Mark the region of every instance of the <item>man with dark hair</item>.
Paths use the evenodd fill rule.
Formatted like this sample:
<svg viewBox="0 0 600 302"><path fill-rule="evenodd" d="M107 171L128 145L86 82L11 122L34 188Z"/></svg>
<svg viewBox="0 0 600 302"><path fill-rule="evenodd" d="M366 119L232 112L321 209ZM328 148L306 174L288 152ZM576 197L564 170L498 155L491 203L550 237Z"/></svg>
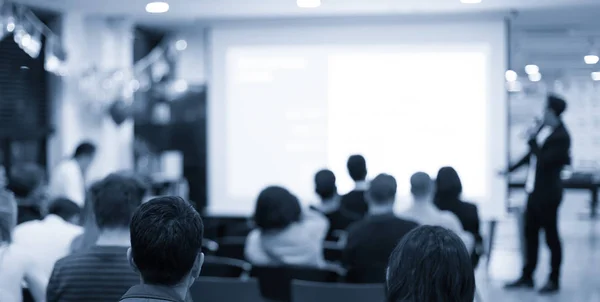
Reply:
<svg viewBox="0 0 600 302"><path fill-rule="evenodd" d="M81 142L78 146L71 157L63 161L53 170L50 187L52 197L57 198L62 197L70 199L83 208L85 200L86 186L85 182L86 176L96 154L96 146L90 142Z"/></svg>
<svg viewBox="0 0 600 302"><path fill-rule="evenodd" d="M139 277L132 271L125 255L130 245L129 230L129 225L134 212L142 202L143 196L137 182L134 178L118 174L111 174L92 188L94 192L90 192L94 197L93 210L99 234L96 244L88 249L66 257L58 261L54 267L47 289L47 302L94 301L116 301L132 286L139 283Z"/></svg>
<svg viewBox="0 0 600 302"><path fill-rule="evenodd" d="M80 209L76 204L67 199L58 199L50 202L48 214L43 220L35 220L26 222L19 225L14 229L13 238L15 243L29 251L32 268L44 279L44 285L49 279L56 261L64 257L69 254L69 248L72 240L83 232L82 228L76 224L80 214Z"/></svg>
<svg viewBox="0 0 600 302"><path fill-rule="evenodd" d="M45 211L46 193L46 179L44 170L36 164L33 163L17 164L10 172L8 183L8 189L14 193L18 204L18 216L17 223L20 224L29 221L42 219Z"/></svg>
<svg viewBox="0 0 600 302"><path fill-rule="evenodd" d="M365 191L368 189L368 184L366 180L367 174L366 159L361 155L351 155L347 162L347 168L350 176L355 183L355 188L350 192L343 196L341 200L341 206L348 211L361 218L368 212L368 206L364 196Z"/></svg>
<svg viewBox="0 0 600 302"><path fill-rule="evenodd" d="M190 204L179 197L168 196L153 199L139 207L132 219L130 227L131 246L127 254L130 263L134 270L140 274L143 284L134 286L119 300L125 302L134 302L143 299L152 299L152 301L191 301L188 291L198 277L205 257L201 251L203 235L203 224L200 215Z"/></svg>
<svg viewBox="0 0 600 302"><path fill-rule="evenodd" d="M321 205L311 207L322 213L329 221L329 230L325 240L336 241L339 239L339 232L345 230L354 222L358 221L361 217L345 209L340 206L340 197L337 190L335 174L330 170L325 169L317 172L314 179L315 185L315 191L321 200Z"/></svg>
<svg viewBox="0 0 600 302"><path fill-rule="evenodd" d="M531 132L528 142L530 151L504 174L511 172L525 165L529 166L525 189L528 195L525 217L526 260L520 278L514 282L507 284L506 288L534 288L533 274L537 265L539 245L539 231L544 229L547 244L551 252L551 273L548 281L540 290L541 294L554 293L559 290L560 268L562 260L562 250L560 237L558 231L558 210L562 200L563 192L561 173L564 167L570 164L570 150L571 142L570 135L562 121L561 117L567 107L567 103L562 99L553 95L549 95L543 118Z"/></svg>
<svg viewBox="0 0 600 302"><path fill-rule="evenodd" d="M350 269L373 268L381 269L382 273L387 265L388 258L398 243L403 237L407 233L419 225L412 221L399 218L394 213L394 205L396 197L397 185L396 180L391 175L385 174L381 174L371 181L370 187L365 194L369 205L369 213L364 219L352 225L348 230L348 238L346 246L343 252L343 256L342 261L344 266ZM381 279L386 277L382 274Z"/></svg>

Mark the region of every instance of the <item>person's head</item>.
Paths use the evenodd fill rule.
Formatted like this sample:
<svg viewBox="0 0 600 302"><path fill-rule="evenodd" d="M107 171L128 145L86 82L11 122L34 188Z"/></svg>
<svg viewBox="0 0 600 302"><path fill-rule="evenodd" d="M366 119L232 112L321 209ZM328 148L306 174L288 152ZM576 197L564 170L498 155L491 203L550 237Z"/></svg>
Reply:
<svg viewBox="0 0 600 302"><path fill-rule="evenodd" d="M458 174L454 168L450 167L442 167L438 172L437 176L435 180L436 196L446 199L455 199L459 197L462 192L462 184Z"/></svg>
<svg viewBox="0 0 600 302"><path fill-rule="evenodd" d="M71 200L66 198L58 198L51 201L48 208L48 213L54 215L61 217L63 220L73 224L77 224L79 222L81 213L81 208L75 203Z"/></svg>
<svg viewBox="0 0 600 302"><path fill-rule="evenodd" d="M45 198L46 188L46 179L44 170L41 167L34 163L16 164L11 170L9 176L8 189L14 193L16 198L23 199L27 198L31 199L35 199L41 202Z"/></svg>
<svg viewBox="0 0 600 302"><path fill-rule="evenodd" d="M386 174L380 174L373 179L370 184L369 188L365 194L365 197L369 205L369 210L372 211L376 209L384 209L392 211L396 196L397 190L397 183L394 177L390 175Z"/></svg>
<svg viewBox="0 0 600 302"><path fill-rule="evenodd" d="M4 189L0 189L0 244L5 243L12 243L12 232L17 223L17 204L13 193Z"/></svg>
<svg viewBox="0 0 600 302"><path fill-rule="evenodd" d="M96 147L93 143L89 142L81 142L77 147L73 155L73 157L79 164L81 168L84 172L87 171L92 162L95 156L96 152Z"/></svg>
<svg viewBox="0 0 600 302"><path fill-rule="evenodd" d="M417 172L411 176L410 181L411 189L411 193L416 201L426 201L430 199L434 191L434 186L433 182L431 178L427 173L421 172Z"/></svg>
<svg viewBox="0 0 600 302"><path fill-rule="evenodd" d="M315 190L317 194L322 199L320 200L324 201L330 200L336 196L337 196L337 192L336 179L335 175L332 171L324 169L316 173L314 181L315 183Z"/></svg>
<svg viewBox="0 0 600 302"><path fill-rule="evenodd" d="M556 126L560 123L560 119L562 115L567 109L567 104L565 100L557 96L553 95L549 95L547 99L547 104L544 114L544 124L551 126Z"/></svg>
<svg viewBox="0 0 600 302"><path fill-rule="evenodd" d="M298 198L284 188L276 186L272 186L262 190L258 197L253 219L257 227L264 231L277 230L281 230L287 227L293 223L299 221L301 217L301 207Z"/></svg>
<svg viewBox="0 0 600 302"><path fill-rule="evenodd" d="M107 230L128 230L131 219L135 210L142 202L144 195L139 186L139 182L134 178L118 174L111 174L92 187L90 194L92 201L93 211L95 220L100 232Z"/></svg>
<svg viewBox="0 0 600 302"><path fill-rule="evenodd" d="M139 273L144 283L171 287L178 286L189 288L199 276L204 257L201 251L204 229L202 220L199 214L190 204L179 197L171 196L166 196L153 199L141 205L136 211L131 221L130 228L130 235L131 247L128 253L129 260L135 271Z"/></svg>
<svg viewBox="0 0 600 302"><path fill-rule="evenodd" d="M353 155L348 158L347 164L347 168L350 176L355 182L362 181L366 180L367 172L366 162L365 158L361 155Z"/></svg>
<svg viewBox="0 0 600 302"><path fill-rule="evenodd" d="M421 226L405 235L390 256L387 272L387 302L410 301L451 302L473 302L475 293L475 282L474 271L469 254L462 240L453 232L444 228L435 226Z"/></svg>

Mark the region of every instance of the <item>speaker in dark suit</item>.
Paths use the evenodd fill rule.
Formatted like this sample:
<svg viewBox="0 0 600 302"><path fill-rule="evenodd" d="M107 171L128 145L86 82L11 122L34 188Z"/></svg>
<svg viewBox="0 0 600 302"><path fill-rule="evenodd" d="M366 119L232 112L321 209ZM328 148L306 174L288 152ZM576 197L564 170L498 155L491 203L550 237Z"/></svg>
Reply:
<svg viewBox="0 0 600 302"><path fill-rule="evenodd" d="M560 267L562 260L562 250L560 237L558 231L558 211L563 195L563 188L561 173L564 167L570 164L570 151L571 141L569 133L561 120L562 113L566 110L567 104L563 99L555 96L549 96L543 120L528 140L529 152L520 160L508 170L513 171L522 166L528 165L529 169L525 188L528 194L528 198L525 213L525 220L526 258L521 278L514 282L507 284L506 288L533 288L533 282L532 277L538 261L539 239L539 233L543 228L547 244L551 252L551 272L548 282L540 289L540 293L552 293L559 290Z"/></svg>

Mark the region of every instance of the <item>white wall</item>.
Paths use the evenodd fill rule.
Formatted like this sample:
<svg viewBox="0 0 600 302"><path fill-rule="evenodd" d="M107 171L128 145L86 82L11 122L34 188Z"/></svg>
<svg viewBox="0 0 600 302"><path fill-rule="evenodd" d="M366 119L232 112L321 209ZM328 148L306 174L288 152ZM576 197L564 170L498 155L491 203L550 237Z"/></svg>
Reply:
<svg viewBox="0 0 600 302"><path fill-rule="evenodd" d="M92 181L103 177L112 172L132 167L133 155L132 151L133 131L133 125L131 121L125 122L120 126L116 126L109 116L96 113L92 109L95 99L82 93L80 86L81 73L95 64L99 70L111 70L131 67L133 62L133 23L126 20L110 20L87 16L75 12L63 14L60 20L55 26L61 34L62 42L68 55L68 75L61 78L55 78L51 83L52 121L56 131L49 142L48 162L50 170L63 158L72 154L76 146L83 140L89 140L95 142L98 147L97 158L88 175L88 180Z"/></svg>

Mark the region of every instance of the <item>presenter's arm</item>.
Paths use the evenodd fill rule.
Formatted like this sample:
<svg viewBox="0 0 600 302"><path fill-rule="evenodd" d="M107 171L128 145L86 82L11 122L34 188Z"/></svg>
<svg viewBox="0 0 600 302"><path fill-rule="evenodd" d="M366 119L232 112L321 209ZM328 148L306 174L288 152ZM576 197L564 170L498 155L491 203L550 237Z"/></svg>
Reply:
<svg viewBox="0 0 600 302"><path fill-rule="evenodd" d="M519 161L509 167L508 171L509 173L514 171L527 164L528 164L532 153L530 150L529 152L522 157Z"/></svg>

